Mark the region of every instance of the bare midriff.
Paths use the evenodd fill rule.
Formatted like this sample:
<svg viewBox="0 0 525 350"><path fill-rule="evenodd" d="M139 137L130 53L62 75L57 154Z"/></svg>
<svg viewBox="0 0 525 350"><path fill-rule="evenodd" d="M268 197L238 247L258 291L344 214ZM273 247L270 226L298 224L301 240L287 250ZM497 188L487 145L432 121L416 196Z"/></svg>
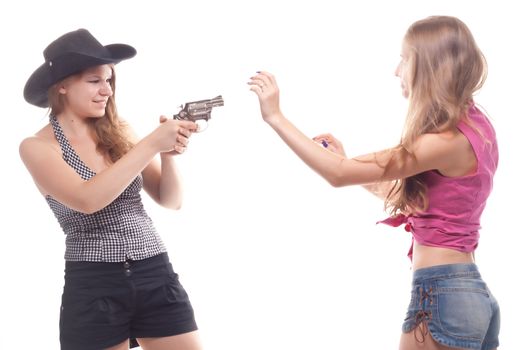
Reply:
<svg viewBox="0 0 525 350"><path fill-rule="evenodd" d="M413 254L412 258L413 270L439 265L466 263L473 263L475 262L473 253L462 252L455 250L446 248L427 246L414 242L413 249Z"/></svg>

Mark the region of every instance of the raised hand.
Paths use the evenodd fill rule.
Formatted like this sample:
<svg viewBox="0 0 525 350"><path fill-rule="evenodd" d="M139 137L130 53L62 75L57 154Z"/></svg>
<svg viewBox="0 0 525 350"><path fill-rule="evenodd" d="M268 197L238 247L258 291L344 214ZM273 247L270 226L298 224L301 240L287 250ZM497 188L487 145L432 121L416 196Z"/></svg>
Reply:
<svg viewBox="0 0 525 350"><path fill-rule="evenodd" d="M262 71L264 72L257 72L256 76L250 77L248 84L250 86L250 90L254 92L258 97L262 116L264 121L271 123L276 121L283 117L279 105L279 89L276 80L272 74Z"/></svg>

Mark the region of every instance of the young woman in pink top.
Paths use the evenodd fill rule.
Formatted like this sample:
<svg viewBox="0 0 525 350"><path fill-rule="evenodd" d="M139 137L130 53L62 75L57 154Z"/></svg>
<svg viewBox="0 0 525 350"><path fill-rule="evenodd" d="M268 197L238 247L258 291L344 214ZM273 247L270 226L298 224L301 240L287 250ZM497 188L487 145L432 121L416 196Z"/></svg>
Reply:
<svg viewBox="0 0 525 350"><path fill-rule="evenodd" d="M399 349L403 350L420 349L477 349L490 350L497 349L500 318L498 304L483 281L475 264L473 254L479 238L479 220L492 187L492 181L498 162L498 151L495 132L487 118L474 104L473 95L483 85L486 75L486 62L467 26L457 18L440 16L423 19L412 24L404 37L400 62L395 73L400 78L402 93L409 103L405 126L400 144L392 148L352 158L346 156L341 143L330 134L325 134L309 139L286 118L279 108L279 90L274 76L267 72L259 72L249 80L250 89L258 96L263 118L304 162L334 186L361 185L385 200L385 206L391 215L384 223L396 226L403 225L413 236L413 244L410 250L414 271L411 300L403 326Z"/></svg>

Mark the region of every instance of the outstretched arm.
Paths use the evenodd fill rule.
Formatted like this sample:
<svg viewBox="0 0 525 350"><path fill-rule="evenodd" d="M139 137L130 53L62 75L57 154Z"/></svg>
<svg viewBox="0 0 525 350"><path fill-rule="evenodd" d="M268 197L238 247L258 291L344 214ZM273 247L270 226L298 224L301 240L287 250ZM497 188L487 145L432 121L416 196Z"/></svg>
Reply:
<svg viewBox="0 0 525 350"><path fill-rule="evenodd" d="M21 157L39 189L45 195L49 195L70 208L85 213L93 213L105 207L121 194L124 190L142 170L148 166L155 155L160 152L167 152L173 150L176 144L181 122L172 121L164 123L139 142L129 152L116 162L87 181L82 180L76 172L64 162L60 153L52 146L51 142L41 137L36 136L25 139L19 147ZM192 122L185 122L188 128L194 127Z"/></svg>
<svg viewBox="0 0 525 350"><path fill-rule="evenodd" d="M256 93L259 99L263 120L269 124L292 150L311 168L323 177L333 186L359 185L386 182L411 176L434 168L444 173L462 171L465 166L465 159L471 155L470 145L464 136L459 132L453 131L436 134L425 134L419 137L409 151L414 157L402 157L401 150L393 148L352 158L329 151L321 147L305 135L284 116L279 107L279 90L274 77L270 73L262 72L254 76L249 83L251 90ZM390 161L391 166L385 172L385 167Z"/></svg>
<svg viewBox="0 0 525 350"><path fill-rule="evenodd" d="M313 138L313 140L321 145L328 150L332 152L344 156L346 159L346 154L342 143L331 134L325 133L326 134L321 134ZM383 181L372 183L362 184L362 187L374 195L383 200L388 196L388 194L394 185L394 181Z"/></svg>

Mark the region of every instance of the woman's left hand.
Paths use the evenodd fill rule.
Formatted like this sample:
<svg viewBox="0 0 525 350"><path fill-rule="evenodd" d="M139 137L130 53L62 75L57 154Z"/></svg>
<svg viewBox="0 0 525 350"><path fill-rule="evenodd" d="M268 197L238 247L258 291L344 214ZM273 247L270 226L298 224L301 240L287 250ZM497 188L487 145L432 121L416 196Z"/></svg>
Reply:
<svg viewBox="0 0 525 350"><path fill-rule="evenodd" d="M270 124L277 121L283 117L279 104L279 88L273 75L265 71L261 72L257 72L255 76L251 77L248 83L250 86L250 90L254 92L258 97L263 120Z"/></svg>
<svg viewBox="0 0 525 350"><path fill-rule="evenodd" d="M327 133L326 134L322 134L317 136L313 138L314 141L322 145L328 150L329 150L335 153L343 156L346 157L346 156L342 143L331 134Z"/></svg>
<svg viewBox="0 0 525 350"><path fill-rule="evenodd" d="M189 142L189 137L198 129L191 130L180 126L179 129L178 134L176 137L174 148L172 151L166 152L162 152L161 155L170 155L172 156L181 154L185 151L187 147ZM161 114L159 121L161 124L169 120L167 117Z"/></svg>

